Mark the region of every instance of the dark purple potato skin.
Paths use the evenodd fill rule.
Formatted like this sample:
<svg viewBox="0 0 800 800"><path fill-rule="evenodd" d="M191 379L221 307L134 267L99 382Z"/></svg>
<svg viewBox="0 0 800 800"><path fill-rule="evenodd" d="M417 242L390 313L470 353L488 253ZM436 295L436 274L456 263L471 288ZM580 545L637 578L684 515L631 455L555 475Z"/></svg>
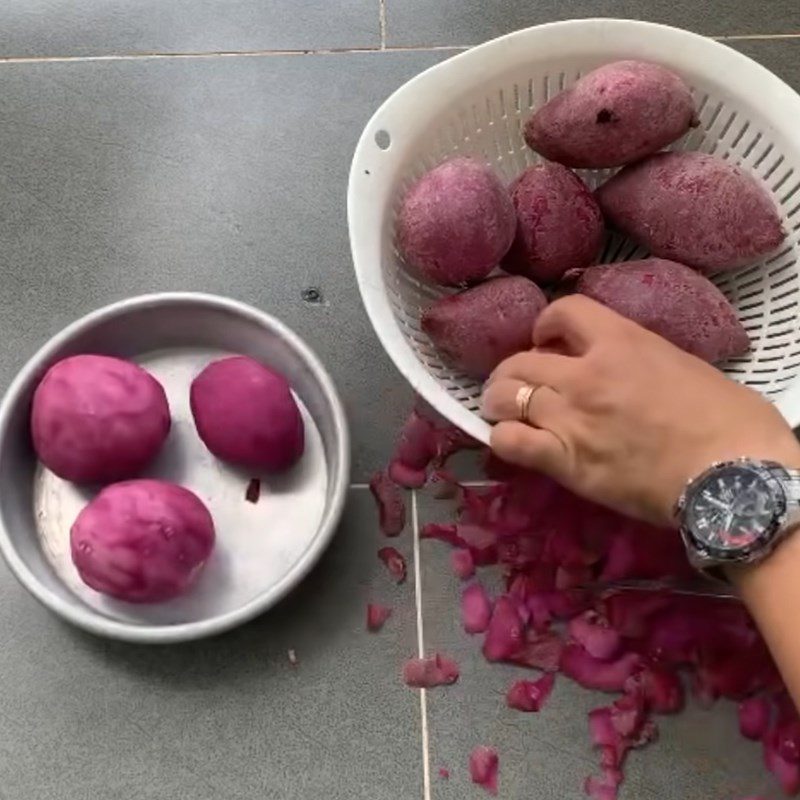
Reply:
<svg viewBox="0 0 800 800"><path fill-rule="evenodd" d="M31 430L34 447L41 462L60 478L80 484L105 484L137 476L157 455L168 435L171 424L168 402L163 388L153 376L137 365L120 359L97 355L79 355L64 359L49 369L35 391L32 404Z"/></svg>
<svg viewBox="0 0 800 800"><path fill-rule="evenodd" d="M132 603L164 602L185 593L195 581L214 546L215 532L212 518L202 501L190 491L178 485L156 480L134 480L115 484L103 490L81 511L72 527L70 535L72 560L85 584L102 593Z"/></svg>
<svg viewBox="0 0 800 800"><path fill-rule="evenodd" d="M213 454L224 461L254 470L280 472L293 466L303 454L305 441L303 420L288 383L284 377L255 360L244 356L233 356L209 364L192 383L190 395L191 409L199 436Z"/></svg>
<svg viewBox="0 0 800 800"><path fill-rule="evenodd" d="M689 88L678 75L657 64L637 61L622 61L603 66L586 75L571 88L559 94L539 109L527 122L523 133L527 144L545 158L573 168L608 168L622 166L654 153L680 138L696 121L695 105Z"/></svg>
<svg viewBox="0 0 800 800"><path fill-rule="evenodd" d="M534 322L547 304L546 296L536 284L521 276L495 278L465 291L439 299L423 313L421 322L422 328L445 358L468 375L480 379L486 378L500 362L514 354L531 348Z"/></svg>
<svg viewBox="0 0 800 800"><path fill-rule="evenodd" d="M511 185L511 195L517 217L517 227L514 241L502 267L513 274L523 275L540 284L545 285L557 282L568 269L585 267L594 262L602 244L604 233L604 224L601 212L592 193L580 178L568 169L558 164L544 163L525 170Z"/></svg>
<svg viewBox="0 0 800 800"><path fill-rule="evenodd" d="M599 188L596 194L602 211L609 224L649 250L652 255L677 261L707 274L739 269L768 254L781 244L785 237L774 202L759 182L747 172L720 158L696 152L661 153L625 168Z"/></svg>
<svg viewBox="0 0 800 800"><path fill-rule="evenodd" d="M427 173L411 188L403 199L398 215L396 231L398 247L404 260L437 285L459 286L483 280L496 267L511 245L516 225L514 211L507 191L495 173L486 165L474 159L459 157L446 161Z"/></svg>
<svg viewBox="0 0 800 800"><path fill-rule="evenodd" d="M603 304L692 354L710 363L745 354L750 346L749 337L728 300L708 279L682 264L657 258L595 266L584 271L577 284L577 291Z"/></svg>

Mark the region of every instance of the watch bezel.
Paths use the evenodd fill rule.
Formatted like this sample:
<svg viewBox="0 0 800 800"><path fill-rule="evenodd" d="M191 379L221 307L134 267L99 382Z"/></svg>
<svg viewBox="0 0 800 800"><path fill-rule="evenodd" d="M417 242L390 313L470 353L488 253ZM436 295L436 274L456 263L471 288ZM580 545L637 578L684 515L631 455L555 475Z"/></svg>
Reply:
<svg viewBox="0 0 800 800"><path fill-rule="evenodd" d="M781 465L745 458L716 462L690 482L676 505L676 512L681 521L680 530L686 546L695 561L702 565L707 564L746 563L759 557L776 538L786 523L788 511L788 500L784 486L776 473L779 471L789 477L788 473ZM737 548L716 548L697 536L686 521L687 517L686 511L702 485L718 471L727 468L744 469L756 474L769 488L776 502L776 508L771 521L756 541Z"/></svg>

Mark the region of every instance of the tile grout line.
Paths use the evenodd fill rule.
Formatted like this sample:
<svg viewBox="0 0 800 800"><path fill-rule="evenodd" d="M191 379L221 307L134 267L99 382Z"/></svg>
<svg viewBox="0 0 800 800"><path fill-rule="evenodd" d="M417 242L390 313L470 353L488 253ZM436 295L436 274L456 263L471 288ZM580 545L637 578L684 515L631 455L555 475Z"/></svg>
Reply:
<svg viewBox="0 0 800 800"><path fill-rule="evenodd" d="M720 35L711 38L721 41L741 41L764 40L768 41L773 40L792 40L800 38L800 33L793 32L784 34L742 34Z"/></svg>
<svg viewBox="0 0 800 800"><path fill-rule="evenodd" d="M481 43L457 45L399 45L389 46L385 39L385 13L381 17L382 32L380 45L375 47L255 50L249 51L194 51L165 53L149 52L78 56L0 56L0 64L17 64L128 61L147 60L234 58L246 58L288 56L366 54L416 52L459 52L470 49ZM724 42L749 41L793 41L800 40L800 32L781 34L737 34L710 36L708 38ZM381 0L381 9L385 12L385 0Z"/></svg>
<svg viewBox="0 0 800 800"><path fill-rule="evenodd" d="M386 0L379 0L379 18L381 50L386 50L387 46L387 13Z"/></svg>
<svg viewBox="0 0 800 800"><path fill-rule="evenodd" d="M421 659L425 656L421 574L421 553L419 531L419 522L417 498L417 490L411 491L412 508L413 547L415 582L415 595L418 655ZM423 767L423 800L431 800L430 757L426 689L419 689L420 696L421 736Z"/></svg>
<svg viewBox="0 0 800 800"><path fill-rule="evenodd" d="M458 485L470 488L485 488L495 486L498 484L498 480L482 479L477 479L473 480L466 480L458 481ZM362 482L351 482L348 487L351 490L370 490L370 484Z"/></svg>
<svg viewBox="0 0 800 800"><path fill-rule="evenodd" d="M243 58L328 55L369 54L440 51L464 51L471 46L436 45L434 46L403 46L301 49L289 49L238 51L194 51L165 53L149 52L77 56L0 56L0 64L92 62L184 59Z"/></svg>
<svg viewBox="0 0 800 800"><path fill-rule="evenodd" d="M423 765L423 800L431 800L430 756L429 751L429 734L427 720L427 700L426 689L419 689L420 693L420 709L422 724L422 733Z"/></svg>

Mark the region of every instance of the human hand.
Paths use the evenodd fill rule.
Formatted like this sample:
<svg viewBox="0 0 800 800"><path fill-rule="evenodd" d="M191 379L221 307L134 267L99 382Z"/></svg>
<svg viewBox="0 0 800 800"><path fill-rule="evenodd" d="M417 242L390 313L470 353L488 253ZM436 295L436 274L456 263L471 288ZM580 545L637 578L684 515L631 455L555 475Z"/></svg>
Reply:
<svg viewBox="0 0 800 800"><path fill-rule="evenodd" d="M745 456L776 461L788 467L800 467L800 445L780 413L759 394L727 378L723 373L594 301L576 294L553 302L540 316L533 331L533 350L513 356L498 366L486 385L483 398L483 416L494 422L491 444L496 454L505 461L546 473L576 493L630 515L661 525L674 525L672 510L686 483L716 461ZM530 401L527 421L518 421L517 393L525 385L537 387Z"/></svg>

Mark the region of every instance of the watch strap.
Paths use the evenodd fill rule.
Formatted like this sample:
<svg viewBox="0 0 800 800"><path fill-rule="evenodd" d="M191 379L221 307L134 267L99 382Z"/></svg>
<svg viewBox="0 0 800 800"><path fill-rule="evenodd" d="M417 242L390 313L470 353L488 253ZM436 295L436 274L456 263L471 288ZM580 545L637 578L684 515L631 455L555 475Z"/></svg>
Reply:
<svg viewBox="0 0 800 800"><path fill-rule="evenodd" d="M788 469L776 464L776 467L771 467L770 470L780 482L784 488L786 495L787 502L800 509L800 470L796 469Z"/></svg>

